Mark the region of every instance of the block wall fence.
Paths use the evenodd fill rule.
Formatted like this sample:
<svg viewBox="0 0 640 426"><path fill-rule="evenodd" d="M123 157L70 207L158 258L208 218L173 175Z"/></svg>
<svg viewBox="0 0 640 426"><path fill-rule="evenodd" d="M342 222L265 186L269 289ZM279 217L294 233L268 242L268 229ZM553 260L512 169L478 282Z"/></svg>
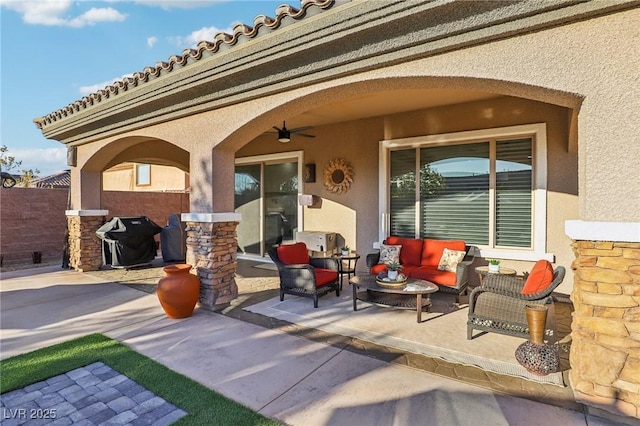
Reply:
<svg viewBox="0 0 640 426"><path fill-rule="evenodd" d="M62 260L67 222L65 213L67 209L68 189L15 188L8 189L0 188L0 252L4 266L33 262L32 252L40 252L42 262ZM107 219L117 216L146 216L160 226L166 226L169 214L189 212L189 194L176 192L144 192L122 191L103 191L101 208L109 211Z"/></svg>

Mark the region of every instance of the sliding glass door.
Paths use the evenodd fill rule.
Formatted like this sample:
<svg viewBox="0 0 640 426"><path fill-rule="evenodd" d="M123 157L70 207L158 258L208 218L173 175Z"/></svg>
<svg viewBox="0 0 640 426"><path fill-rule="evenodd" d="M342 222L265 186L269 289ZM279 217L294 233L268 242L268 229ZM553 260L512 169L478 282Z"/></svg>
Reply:
<svg viewBox="0 0 640 426"><path fill-rule="evenodd" d="M247 254L264 256L269 248L287 242L293 241L299 225L299 209L297 198L299 191L299 161L295 159L270 159L266 156L265 161L259 161L260 157L256 157L255 162L250 159L242 159L243 164L236 164L235 175L235 211L242 214L242 219L237 229L239 252Z"/></svg>

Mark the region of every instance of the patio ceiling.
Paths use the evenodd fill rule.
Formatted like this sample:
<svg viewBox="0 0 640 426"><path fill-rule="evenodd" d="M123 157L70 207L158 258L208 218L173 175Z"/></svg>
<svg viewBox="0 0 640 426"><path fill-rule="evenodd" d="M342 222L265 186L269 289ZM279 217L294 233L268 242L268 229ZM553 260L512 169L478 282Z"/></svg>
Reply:
<svg viewBox="0 0 640 426"><path fill-rule="evenodd" d="M322 106L302 113L293 117L284 117L289 128L304 126L318 126L404 112L500 97L501 95L493 93L455 89L447 89L438 88L434 89L412 89L389 91L368 94L352 98L348 100L326 104Z"/></svg>

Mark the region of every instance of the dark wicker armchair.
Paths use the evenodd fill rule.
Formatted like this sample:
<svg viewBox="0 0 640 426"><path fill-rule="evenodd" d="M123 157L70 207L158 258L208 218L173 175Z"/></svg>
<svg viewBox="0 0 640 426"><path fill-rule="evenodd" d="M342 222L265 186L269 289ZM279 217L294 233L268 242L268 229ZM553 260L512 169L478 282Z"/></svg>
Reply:
<svg viewBox="0 0 640 426"><path fill-rule="evenodd" d="M521 294L526 280L525 277L516 277L498 274L487 274L483 281L481 286L475 288L470 294L467 330L467 338L472 339L474 329L527 338L529 334L525 308L526 304L552 304L553 300L551 294L563 280L565 275L565 267L559 266L554 269L552 282L543 290L533 294ZM545 335L555 337L553 321L547 321Z"/></svg>
<svg viewBox="0 0 640 426"><path fill-rule="evenodd" d="M318 298L335 290L336 296L340 296L338 260L334 257L318 258L309 257L305 243L295 243L297 244L283 245L270 249L268 253L278 268L280 279L280 301L284 300L284 294L290 294L313 298L314 308L318 308Z"/></svg>

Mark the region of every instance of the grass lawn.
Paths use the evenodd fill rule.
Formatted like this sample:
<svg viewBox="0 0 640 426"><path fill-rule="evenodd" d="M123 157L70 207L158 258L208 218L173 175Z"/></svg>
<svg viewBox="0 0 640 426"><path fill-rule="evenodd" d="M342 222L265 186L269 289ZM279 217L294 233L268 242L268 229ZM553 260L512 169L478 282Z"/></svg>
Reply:
<svg viewBox="0 0 640 426"><path fill-rule="evenodd" d="M0 362L0 394L21 388L96 362L101 361L178 407L186 411L188 415L177 421L175 425L278 425L278 422L263 416L240 404L215 392L183 375L175 372L149 358L134 351L122 344L101 334L93 334L84 337L10 358Z"/></svg>

